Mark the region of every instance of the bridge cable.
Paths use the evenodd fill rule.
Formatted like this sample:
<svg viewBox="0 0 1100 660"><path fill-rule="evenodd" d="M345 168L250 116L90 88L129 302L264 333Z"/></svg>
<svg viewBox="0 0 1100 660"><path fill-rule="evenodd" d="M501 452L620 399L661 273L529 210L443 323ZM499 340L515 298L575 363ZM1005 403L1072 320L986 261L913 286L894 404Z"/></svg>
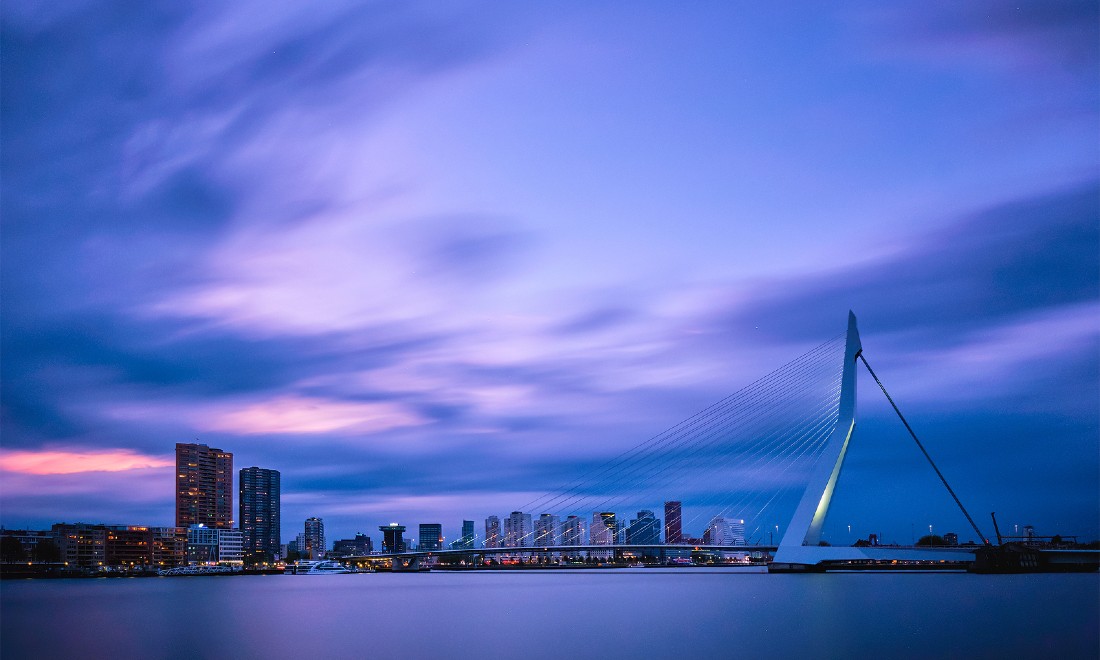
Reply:
<svg viewBox="0 0 1100 660"><path fill-rule="evenodd" d="M980 530L930 456L890 395L861 352L859 356L863 363L878 385L925 457L974 530L983 541L985 545L991 545L990 541Z"/></svg>

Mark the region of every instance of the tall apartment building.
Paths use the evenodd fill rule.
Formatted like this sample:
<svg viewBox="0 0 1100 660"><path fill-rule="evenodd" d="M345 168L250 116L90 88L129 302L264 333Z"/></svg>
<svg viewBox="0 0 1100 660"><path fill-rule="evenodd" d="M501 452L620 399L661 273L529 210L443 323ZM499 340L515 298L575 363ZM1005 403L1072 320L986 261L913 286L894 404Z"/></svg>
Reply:
<svg viewBox="0 0 1100 660"><path fill-rule="evenodd" d="M200 524L212 528L232 528L233 476L233 454L202 444L176 443L176 527L188 528L192 525Z"/></svg>
<svg viewBox="0 0 1100 660"><path fill-rule="evenodd" d="M534 545L543 547L559 545L560 539L560 525L559 516L550 514L544 513L535 521L535 534Z"/></svg>
<svg viewBox="0 0 1100 660"><path fill-rule="evenodd" d="M510 548L531 547L533 544L533 534L532 519L531 514L527 514L517 511L513 511L504 521L504 538L503 547Z"/></svg>
<svg viewBox="0 0 1100 660"><path fill-rule="evenodd" d="M666 501L664 504L665 526L665 544L679 544L683 542L681 501Z"/></svg>
<svg viewBox="0 0 1100 660"><path fill-rule="evenodd" d="M561 541L561 545L568 546L580 546L585 544L585 531L584 520L575 515L569 515L562 524Z"/></svg>
<svg viewBox="0 0 1100 660"><path fill-rule="evenodd" d="M239 526L242 533L244 555L246 563L260 563L274 561L280 552L281 526L280 495L280 473L276 470L251 467L239 470Z"/></svg>
<svg viewBox="0 0 1100 660"><path fill-rule="evenodd" d="M497 548L501 547L502 539L502 531L500 519L496 516L489 516L485 521L485 527L484 548Z"/></svg>
<svg viewBox="0 0 1100 660"><path fill-rule="evenodd" d="M299 547L299 551L303 558L314 560L324 559L325 553L325 541L323 519L315 517L310 517L305 521L304 530L304 536L305 548Z"/></svg>

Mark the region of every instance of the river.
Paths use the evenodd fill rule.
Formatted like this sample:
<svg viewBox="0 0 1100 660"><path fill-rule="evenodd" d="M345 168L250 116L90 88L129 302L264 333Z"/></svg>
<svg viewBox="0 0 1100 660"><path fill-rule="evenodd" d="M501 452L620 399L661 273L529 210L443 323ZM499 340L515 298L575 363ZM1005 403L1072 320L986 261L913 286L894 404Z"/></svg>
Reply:
<svg viewBox="0 0 1100 660"><path fill-rule="evenodd" d="M958 573L833 573L821 575L747 574L697 568L388 574L31 580L0 582L0 648L3 658L235 658L251 659L392 658L562 659L585 658L767 658L938 657L979 658L1027 657L1100 658L1100 574L973 575Z"/></svg>

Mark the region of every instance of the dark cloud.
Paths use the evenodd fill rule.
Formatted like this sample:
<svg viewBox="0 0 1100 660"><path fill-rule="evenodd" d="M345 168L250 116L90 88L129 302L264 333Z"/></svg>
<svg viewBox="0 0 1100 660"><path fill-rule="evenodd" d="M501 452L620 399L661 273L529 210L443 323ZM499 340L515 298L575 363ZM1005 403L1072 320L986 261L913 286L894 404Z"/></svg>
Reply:
<svg viewBox="0 0 1100 660"><path fill-rule="evenodd" d="M922 332L922 339L935 343L963 342L966 332L1001 324L1030 312L1099 299L1100 288L1100 187L1092 183L1082 187L1001 206L919 237L895 255L868 265L861 265L825 275L760 285L750 302L740 305L731 315L718 318L720 325L736 327L758 327L767 336L792 340L828 336L847 309L855 310L863 325L879 332Z"/></svg>
<svg viewBox="0 0 1100 660"><path fill-rule="evenodd" d="M1003 0L983 0L966 3L942 2L933 3L905 22L905 29L911 36L933 43L951 44L996 41L1003 49L1011 44L1029 49L1035 56L1080 69L1094 70L1100 53L1100 8L1092 0L1029 0L1022 2L1010 2Z"/></svg>

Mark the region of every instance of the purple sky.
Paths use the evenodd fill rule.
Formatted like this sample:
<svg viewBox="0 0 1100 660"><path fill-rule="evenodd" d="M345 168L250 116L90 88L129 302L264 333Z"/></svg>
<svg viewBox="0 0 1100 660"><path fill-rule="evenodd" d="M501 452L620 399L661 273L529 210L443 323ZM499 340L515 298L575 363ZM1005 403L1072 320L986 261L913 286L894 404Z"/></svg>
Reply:
<svg viewBox="0 0 1100 660"><path fill-rule="evenodd" d="M283 538L291 539L307 516L323 516L331 539L390 523L441 522L452 539L463 517L501 516L687 417L843 331L849 307L858 314L866 355L988 535L990 510L1007 526L1033 524L1041 532L1100 536L1100 201L1098 11L1095 2L862 2L785 4L548 3L45 3L14 0L2 5L2 411L0 524L40 528L60 520L161 525L173 523L173 443L196 440L234 452L236 467L275 467L283 474ZM928 525L966 535L965 524L869 378L861 377L860 426L825 535L837 541L874 531L902 542ZM708 476L696 486L721 494L731 484ZM658 509L663 498L692 498L673 491L636 504Z"/></svg>

